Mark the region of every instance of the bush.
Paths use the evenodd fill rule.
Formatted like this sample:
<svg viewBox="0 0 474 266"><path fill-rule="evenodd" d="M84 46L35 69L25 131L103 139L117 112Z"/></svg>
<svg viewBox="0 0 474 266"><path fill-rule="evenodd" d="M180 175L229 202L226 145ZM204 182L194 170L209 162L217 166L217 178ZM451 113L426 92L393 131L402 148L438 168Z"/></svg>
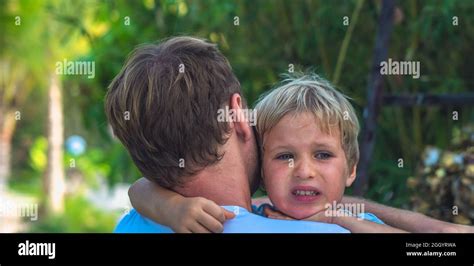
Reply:
<svg viewBox="0 0 474 266"><path fill-rule="evenodd" d="M66 199L65 205L65 211L63 215L52 216L42 219L40 215L37 223L33 224L29 230L29 232L38 233L48 232L49 233L94 233L105 232L107 233L112 232L119 217L120 213L109 212L99 209L83 197L73 197Z"/></svg>

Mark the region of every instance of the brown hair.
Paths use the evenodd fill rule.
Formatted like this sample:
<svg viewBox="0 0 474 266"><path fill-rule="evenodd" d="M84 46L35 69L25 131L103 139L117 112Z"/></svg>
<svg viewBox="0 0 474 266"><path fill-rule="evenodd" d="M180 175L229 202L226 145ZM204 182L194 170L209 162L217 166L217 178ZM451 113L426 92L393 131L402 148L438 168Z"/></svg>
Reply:
<svg viewBox="0 0 474 266"><path fill-rule="evenodd" d="M140 45L132 52L123 68L110 84L106 98L105 107L107 116L116 137L124 144L136 165L145 177L167 188L182 185L187 177L220 160L223 155L218 149L227 141L226 133L230 130L228 123L217 121L218 109L228 105L232 94L241 92L240 85L228 62L215 45L200 39L189 37L174 37L157 44Z"/></svg>

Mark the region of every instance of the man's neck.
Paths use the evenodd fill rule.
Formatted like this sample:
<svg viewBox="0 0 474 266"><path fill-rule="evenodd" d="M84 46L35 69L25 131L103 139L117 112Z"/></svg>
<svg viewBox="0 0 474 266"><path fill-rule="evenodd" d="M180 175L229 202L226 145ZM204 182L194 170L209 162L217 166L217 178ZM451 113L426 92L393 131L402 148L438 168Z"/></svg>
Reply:
<svg viewBox="0 0 474 266"><path fill-rule="evenodd" d="M203 197L212 201L221 206L226 205L239 206L251 211L251 200L250 187L245 169L240 160L235 160L239 163L234 163L227 160L222 160L216 165L208 167L199 172L196 176L192 177L190 181L186 183L185 187L180 188L176 188L176 191L186 197Z"/></svg>

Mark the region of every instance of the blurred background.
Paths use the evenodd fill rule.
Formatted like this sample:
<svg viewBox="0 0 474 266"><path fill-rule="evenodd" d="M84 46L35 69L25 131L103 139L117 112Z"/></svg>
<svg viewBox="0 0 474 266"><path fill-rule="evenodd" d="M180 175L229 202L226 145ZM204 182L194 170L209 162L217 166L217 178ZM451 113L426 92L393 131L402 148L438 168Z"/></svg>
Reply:
<svg viewBox="0 0 474 266"><path fill-rule="evenodd" d="M360 166L364 174L349 194L361 195L381 203L422 212L446 221L469 224L474 222L474 105L472 101L474 49L474 1L393 1L392 16L382 17L386 3L378 0L326 1L303 1L154 0L118 1L0 0L0 232L111 232L118 218L130 209L127 192L128 186L141 176L123 146L113 138L104 113L104 98L108 85L121 68L129 52L138 44L152 42L175 35L194 35L216 43L230 62L241 83L246 98L253 105L258 96L278 82L282 73L311 69L334 83L339 89L352 98L352 102L365 129L361 136L362 152L368 156L368 162ZM374 64L381 51L394 60L420 61L420 79L399 75L377 77L383 81L377 87ZM87 62L93 65L93 75L57 71L70 62ZM380 51L374 48L384 34L390 37ZM370 98L375 92L383 93L383 97ZM367 122L376 125L367 131ZM367 114L372 106L378 111Z"/></svg>

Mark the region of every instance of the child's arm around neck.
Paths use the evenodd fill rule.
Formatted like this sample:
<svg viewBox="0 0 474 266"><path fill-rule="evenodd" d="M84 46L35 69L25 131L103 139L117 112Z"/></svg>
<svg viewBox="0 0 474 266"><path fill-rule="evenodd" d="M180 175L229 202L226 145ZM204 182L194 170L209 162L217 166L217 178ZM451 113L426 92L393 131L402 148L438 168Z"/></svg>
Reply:
<svg viewBox="0 0 474 266"><path fill-rule="evenodd" d="M132 205L138 212L156 222L169 227L176 233L206 233L211 232L218 233L223 231L223 224L226 220L234 217L234 214L219 206L214 202L201 197L187 198L173 191L164 188L142 177L131 186L128 192Z"/></svg>

